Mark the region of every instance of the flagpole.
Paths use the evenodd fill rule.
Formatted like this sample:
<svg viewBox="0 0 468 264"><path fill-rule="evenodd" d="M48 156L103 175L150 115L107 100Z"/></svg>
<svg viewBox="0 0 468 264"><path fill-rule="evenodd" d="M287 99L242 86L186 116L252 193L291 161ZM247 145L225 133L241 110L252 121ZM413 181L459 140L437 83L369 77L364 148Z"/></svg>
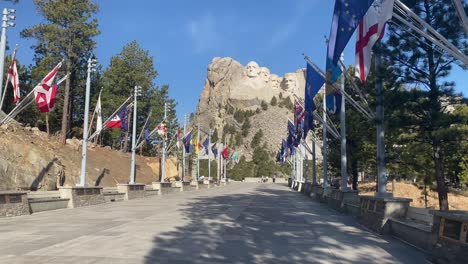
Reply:
<svg viewBox="0 0 468 264"><path fill-rule="evenodd" d="M167 145L166 138L166 133L164 133L163 136L163 144L162 153L161 176L160 182L163 183L165 182L165 168L166 150L166 143ZM164 120L168 119L167 118L167 109L168 105L166 102L164 105Z"/></svg>
<svg viewBox="0 0 468 264"><path fill-rule="evenodd" d="M80 184L77 186L85 187L86 183L86 168L87 154L88 132L89 105L91 74L92 71L95 71L96 63L97 63L96 59L89 58L88 61L86 85L85 99L84 122L83 136L82 147L82 158L81 167Z"/></svg>
<svg viewBox="0 0 468 264"><path fill-rule="evenodd" d="M210 150L210 148L209 150L211 143L211 135L212 131L210 127L208 135L208 151L207 149L208 157L208 178L211 182L211 164L210 166L211 162L210 153L209 154Z"/></svg>
<svg viewBox="0 0 468 264"><path fill-rule="evenodd" d="M377 159L378 181L378 187L375 196L382 197L393 197L392 193L386 192L386 185L387 181L386 174L385 153L384 130L384 112L383 99L384 101L383 92L383 86L382 79L380 71L381 63L381 58L379 53L375 53L375 67L377 75L377 79L375 85L377 97L376 119L377 121L376 129L377 135Z"/></svg>
<svg viewBox="0 0 468 264"><path fill-rule="evenodd" d="M198 149L197 154L197 176L196 174L197 182L200 177L200 167L199 160L200 152ZM200 126L198 123L197 130L198 128L197 136L197 140L195 148L196 150L198 147L198 146L200 139Z"/></svg>
<svg viewBox="0 0 468 264"><path fill-rule="evenodd" d="M224 179L227 184L227 174L226 165L226 161L225 159L221 159L224 161ZM224 146L223 145L224 149L227 145L227 134L225 137Z"/></svg>
<svg viewBox="0 0 468 264"><path fill-rule="evenodd" d="M4 89L3 94L1 98L0 107L0 112L3 107L3 105L5 97L8 84L10 78L10 74L8 74L9 71L7 73L7 77L5 81ZM18 44L16 44L16 46L11 57L10 65L9 66L8 70L10 70L12 67L13 63L15 60ZM14 87L13 88L14 90Z"/></svg>
<svg viewBox="0 0 468 264"><path fill-rule="evenodd" d="M316 133L312 132L313 133L312 146L312 153L313 157L312 168L312 183L313 185L317 185L316 170L316 149L315 134Z"/></svg>
<svg viewBox="0 0 468 264"><path fill-rule="evenodd" d="M323 140L322 144L323 146L322 150L323 162L323 186L324 188L329 186L328 183L328 177L327 156L327 129L326 122L327 118L326 111L326 87L324 87L323 94L323 122L324 120L323 127Z"/></svg>
<svg viewBox="0 0 468 264"><path fill-rule="evenodd" d="M185 168L186 164L186 160L185 143L183 147L182 146L183 151L182 155L183 159L183 163L182 178L182 182L185 182L186 173ZM184 121L183 132L184 138L186 134L186 132L187 116L185 113L184 117Z"/></svg>
<svg viewBox="0 0 468 264"><path fill-rule="evenodd" d="M346 141L346 123L345 102L346 98L344 95L341 102L340 121L340 125L341 147L341 183L340 187L341 191L347 191L347 183L348 179L347 170L347 164ZM345 88L345 80L344 75L341 78L340 86L342 94L344 94ZM344 62L344 55L342 52L340 59L343 64ZM342 66L342 72L344 72L347 70Z"/></svg>
<svg viewBox="0 0 468 264"><path fill-rule="evenodd" d="M140 96L141 90L141 86L135 86L134 89L134 103L133 118L132 139L132 147L131 162L131 166L130 179L129 184L135 184L135 162L136 156L135 158L136 152L136 136L137 116L137 97Z"/></svg>

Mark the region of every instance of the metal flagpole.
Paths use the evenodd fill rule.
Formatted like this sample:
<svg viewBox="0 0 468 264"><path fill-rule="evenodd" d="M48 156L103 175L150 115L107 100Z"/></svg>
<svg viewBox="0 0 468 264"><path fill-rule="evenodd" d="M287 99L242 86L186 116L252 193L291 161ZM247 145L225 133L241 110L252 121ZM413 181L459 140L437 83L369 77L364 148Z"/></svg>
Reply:
<svg viewBox="0 0 468 264"><path fill-rule="evenodd" d="M312 184L315 185L317 184L316 173L316 149L315 134L316 133L312 132L313 133L312 146L312 152L313 157L312 168Z"/></svg>
<svg viewBox="0 0 468 264"><path fill-rule="evenodd" d="M160 182L163 183L165 182L165 168L166 150L166 143L167 145L166 138L166 133L164 133L163 136L163 141L162 158L161 173L161 177ZM167 109L168 105L166 102L164 105L164 120L168 119L167 118Z"/></svg>
<svg viewBox="0 0 468 264"><path fill-rule="evenodd" d="M323 146L322 150L323 162L323 187L328 187L328 177L327 156L327 130L326 121L327 117L326 112L326 87L324 87L323 96L323 123L323 140L322 144Z"/></svg>
<svg viewBox="0 0 468 264"><path fill-rule="evenodd" d="M222 160L224 161L224 179L226 183L227 181L227 176L226 163L226 159L223 158ZM225 136L225 139L223 149L227 146L227 136Z"/></svg>
<svg viewBox="0 0 468 264"><path fill-rule="evenodd" d="M207 151L208 155L208 179L211 180L211 168L210 163L211 165L210 151L211 139L211 135L212 131L210 127L208 135L208 147Z"/></svg>
<svg viewBox="0 0 468 264"><path fill-rule="evenodd" d="M85 98L84 123L82 149L81 175L80 173L80 183L78 186L84 187L86 183L86 168L87 154L88 132L89 105L90 89L90 81L91 83L90 76L92 71L95 71L96 63L97 63L96 59L89 58L87 68L88 66L87 73L86 85Z"/></svg>
<svg viewBox="0 0 468 264"><path fill-rule="evenodd" d="M0 40L0 97L3 93L2 92L3 85L4 65L5 60L6 38L6 28L9 27L14 27L16 23L10 21L15 19L15 16L9 14L17 13L15 9L9 9L5 8L3 9L2 18L2 30Z"/></svg>
<svg viewBox="0 0 468 264"><path fill-rule="evenodd" d="M197 182L200 177L200 166L199 161L200 151L198 151L197 154ZM200 138L200 125L198 124L197 141L196 143L198 145L196 146L195 147L196 150L198 147L199 142Z"/></svg>
<svg viewBox="0 0 468 264"><path fill-rule="evenodd" d="M185 168L186 166L186 155L185 146L186 145L182 146L183 151L182 155L183 157L183 164L182 177L182 181L185 182L186 172ZM183 136L187 135L186 134L187 116L188 115L184 115L184 121L183 132Z"/></svg>
<svg viewBox="0 0 468 264"><path fill-rule="evenodd" d="M135 158L136 152L136 135L137 115L137 97L140 96L141 90L141 86L135 86L134 89L134 105L133 118L132 139L132 147L131 164L131 168L130 179L129 184L135 184L135 162L136 156Z"/></svg>
<svg viewBox="0 0 468 264"><path fill-rule="evenodd" d="M386 192L386 184L387 180L386 175L385 153L384 130L384 124L383 87L383 83L380 72L381 62L381 58L379 53L375 53L375 67L377 75L376 85L375 83L377 98L377 104L376 113L377 125L376 129L377 133L377 159L378 181L378 186L377 191L375 195L379 197L392 197L392 193Z"/></svg>
<svg viewBox="0 0 468 264"><path fill-rule="evenodd" d="M347 183L348 179L347 170L347 164L346 141L346 125L345 102L345 98L343 95L341 103L340 120L341 149L341 183L340 187L341 191L346 191L347 189ZM345 81L344 74L341 78L341 89L342 93L344 93L345 87ZM345 54L341 53L340 61L344 62L344 55ZM342 70L344 72L347 70L343 67Z"/></svg>

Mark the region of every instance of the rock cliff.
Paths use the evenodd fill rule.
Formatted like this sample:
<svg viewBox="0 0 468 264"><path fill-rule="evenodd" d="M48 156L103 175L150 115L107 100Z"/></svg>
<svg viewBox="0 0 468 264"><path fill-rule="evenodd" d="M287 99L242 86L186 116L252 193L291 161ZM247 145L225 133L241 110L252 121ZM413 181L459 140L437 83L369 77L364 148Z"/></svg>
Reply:
<svg viewBox="0 0 468 264"><path fill-rule="evenodd" d="M290 73L286 73L283 77L270 73L268 68L259 66L256 62L251 61L245 66L229 57L222 58L216 57L212 61L207 70L207 75L197 108L196 115L191 126L199 124L203 129L216 128L220 140L224 134L237 150L249 160L252 156L253 150L250 144L255 134L261 129L263 133L260 145L266 143L268 149L272 154L278 150L281 139L287 136L287 119L293 119L292 104L294 100L293 94L303 99L305 84L305 69L300 69ZM241 144L235 140L241 130L244 121L235 118L237 112L249 112L248 117L251 127L246 135L242 136ZM321 159L321 149L317 146L318 155ZM230 127L234 127L236 131L225 131ZM312 143L308 139L309 146Z"/></svg>

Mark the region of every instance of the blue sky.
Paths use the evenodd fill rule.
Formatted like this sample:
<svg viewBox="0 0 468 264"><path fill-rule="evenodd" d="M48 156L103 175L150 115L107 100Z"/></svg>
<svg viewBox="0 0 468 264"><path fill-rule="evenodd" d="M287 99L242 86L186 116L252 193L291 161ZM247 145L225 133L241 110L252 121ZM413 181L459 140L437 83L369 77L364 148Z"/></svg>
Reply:
<svg viewBox="0 0 468 264"><path fill-rule="evenodd" d="M194 112L206 77L206 70L213 57L231 57L245 65L248 61L255 60L262 66L268 67L272 72L280 76L306 66L301 54L305 53L324 68L326 51L324 39L329 33L334 1L330 0L253 1L241 0L231 1L209 0L198 1L180 0L165 1L161 0L99 0L100 10L97 16L101 33L96 39L98 43L96 53L100 64L107 67L112 56L117 54L125 44L135 40L154 57L155 67L160 74L155 81L158 85L169 84L171 97L175 98L178 103L177 109L179 120L187 113ZM14 5L1 1L4 7L17 9L16 28L8 28L8 40L11 45L16 43L20 45L18 57L22 63L30 64L33 54L31 49L32 41L19 38L19 32L23 29L40 22L42 18L37 15L33 0L21 0L19 4ZM449 80L456 82L457 90L468 97L468 80L466 72L455 65ZM345 50L345 65L354 64L354 36Z"/></svg>

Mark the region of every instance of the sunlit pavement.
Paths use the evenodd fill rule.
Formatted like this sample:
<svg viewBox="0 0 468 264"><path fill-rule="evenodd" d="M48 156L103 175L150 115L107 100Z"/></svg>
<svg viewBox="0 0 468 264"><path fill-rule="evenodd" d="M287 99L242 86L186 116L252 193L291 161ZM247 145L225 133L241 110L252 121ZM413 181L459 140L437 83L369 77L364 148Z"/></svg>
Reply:
<svg viewBox="0 0 468 264"><path fill-rule="evenodd" d="M28 216L0 219L0 263L380 263L427 263L423 253L399 241L374 234L357 225L353 218L336 212L298 193L289 190L286 186L276 184L232 183L227 186L189 192L177 193L156 197L74 209L65 209L38 213Z"/></svg>

